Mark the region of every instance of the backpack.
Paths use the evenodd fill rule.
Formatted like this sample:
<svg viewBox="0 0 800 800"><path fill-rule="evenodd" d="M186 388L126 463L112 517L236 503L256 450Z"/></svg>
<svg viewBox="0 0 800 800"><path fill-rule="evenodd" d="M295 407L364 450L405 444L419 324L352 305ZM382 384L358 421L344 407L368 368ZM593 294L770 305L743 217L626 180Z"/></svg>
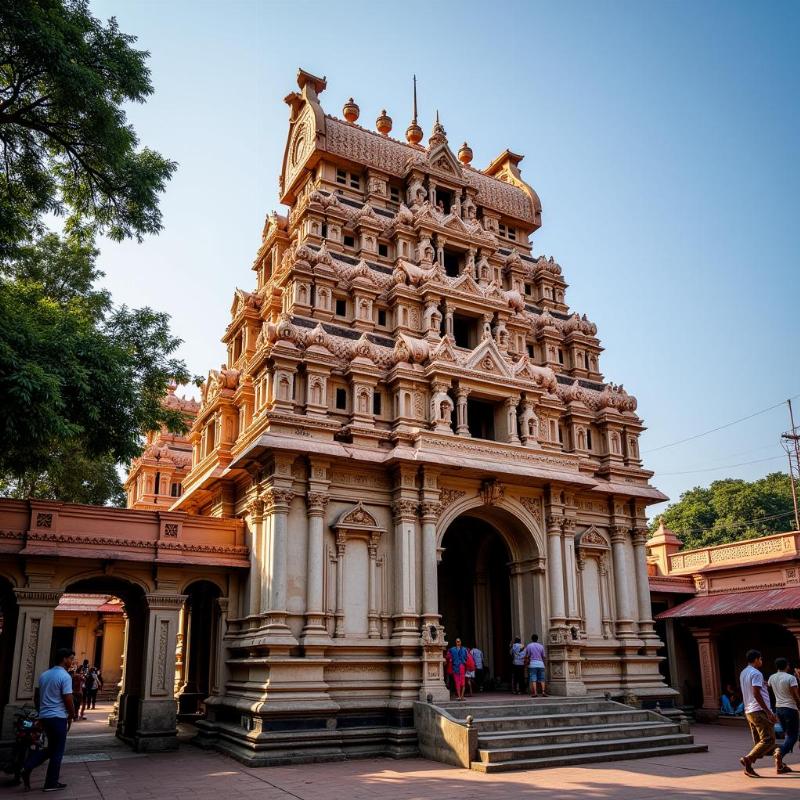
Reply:
<svg viewBox="0 0 800 800"><path fill-rule="evenodd" d="M468 650L466 660L466 671L471 672L475 672L476 668L475 662L471 650Z"/></svg>

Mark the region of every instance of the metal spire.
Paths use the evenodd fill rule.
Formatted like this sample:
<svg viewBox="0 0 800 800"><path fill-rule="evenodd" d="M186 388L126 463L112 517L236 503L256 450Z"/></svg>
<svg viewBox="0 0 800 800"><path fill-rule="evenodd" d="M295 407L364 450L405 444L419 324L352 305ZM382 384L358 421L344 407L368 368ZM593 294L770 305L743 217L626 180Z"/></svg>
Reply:
<svg viewBox="0 0 800 800"><path fill-rule="evenodd" d="M416 124L417 122L417 95L416 80L416 76L414 73L413 78L413 123Z"/></svg>

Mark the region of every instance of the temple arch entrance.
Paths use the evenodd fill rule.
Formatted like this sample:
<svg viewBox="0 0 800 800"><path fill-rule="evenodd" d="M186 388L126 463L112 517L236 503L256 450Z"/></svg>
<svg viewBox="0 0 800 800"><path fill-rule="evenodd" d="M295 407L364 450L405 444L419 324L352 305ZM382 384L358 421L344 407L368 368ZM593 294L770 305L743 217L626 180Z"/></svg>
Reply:
<svg viewBox="0 0 800 800"><path fill-rule="evenodd" d="M510 681L510 666L509 645L515 635L526 641L532 632L544 633L543 573L539 566L538 551L534 538L521 521L505 509L484 506L468 510L455 518L447 527L441 540L441 558L438 568L438 595L439 611L447 640L451 646L459 636L466 647L476 645L485 653L490 679L497 686L508 686Z"/></svg>
<svg viewBox="0 0 800 800"><path fill-rule="evenodd" d="M125 619L123 633L122 668L121 676L113 672L106 676L104 690L113 689L114 678L117 678L118 691L109 720L110 727L115 728L117 736L130 743L134 743L139 729L140 702L143 695L144 665L143 655L146 650L146 627L147 607L143 588L122 578L107 576L100 576L77 580L66 587L64 594L106 595L118 598L122 603ZM66 643L57 641L58 626L54 627L53 647ZM97 643L93 657L87 653L90 662L97 659ZM73 643L78 663L82 661ZM103 641L100 648L105 649Z"/></svg>
<svg viewBox="0 0 800 800"><path fill-rule="evenodd" d="M18 611L16 600L11 582L0 576L0 719L4 719L3 711L9 700L15 645Z"/></svg>

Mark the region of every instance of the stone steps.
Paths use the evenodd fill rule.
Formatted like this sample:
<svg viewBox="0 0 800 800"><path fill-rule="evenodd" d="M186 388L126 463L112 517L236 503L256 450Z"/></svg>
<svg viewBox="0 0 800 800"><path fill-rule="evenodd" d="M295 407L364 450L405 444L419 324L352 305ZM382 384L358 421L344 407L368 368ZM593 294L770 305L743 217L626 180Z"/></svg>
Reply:
<svg viewBox="0 0 800 800"><path fill-rule="evenodd" d="M478 761L472 763L472 769L480 772L489 773L506 771L539 769L578 765L588 763L605 762L658 757L706 751L708 746L688 743L672 746L659 746L655 747L645 746L634 749L615 751L606 751L564 755L530 759L523 759L497 763L489 763Z"/></svg>
<svg viewBox="0 0 800 800"><path fill-rule="evenodd" d="M491 733L479 733L478 740L479 749L519 748L524 746L539 747L544 745L580 743L589 739L593 741L601 741L609 739L617 739L645 737L649 735L667 735L680 733L680 725L669 722L648 722L639 724L610 725L601 727L593 726L578 726L561 731L545 730Z"/></svg>
<svg viewBox="0 0 800 800"><path fill-rule="evenodd" d="M708 747L695 744L683 717L669 718L657 712L637 709L611 700L588 698L560 698L505 700L486 703L446 703L438 707L459 723L477 731L477 745L471 755L471 768L485 772L532 769L587 763L611 761L704 751Z"/></svg>

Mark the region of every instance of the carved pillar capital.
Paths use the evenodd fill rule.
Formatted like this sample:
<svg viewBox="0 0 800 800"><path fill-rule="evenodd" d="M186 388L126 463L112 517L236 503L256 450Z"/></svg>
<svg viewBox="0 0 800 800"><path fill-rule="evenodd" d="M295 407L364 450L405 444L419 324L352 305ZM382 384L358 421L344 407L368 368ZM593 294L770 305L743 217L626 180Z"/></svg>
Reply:
<svg viewBox="0 0 800 800"><path fill-rule="evenodd" d="M308 515L322 515L330 499L328 494L320 492L309 492L306 496Z"/></svg>
<svg viewBox="0 0 800 800"><path fill-rule="evenodd" d="M435 501L423 501L419 507L423 522L436 522L443 509L442 503Z"/></svg>
<svg viewBox="0 0 800 800"><path fill-rule="evenodd" d="M419 509L419 505L416 501L408 499L400 499L392 502L392 513L395 521L411 521L415 520Z"/></svg>
<svg viewBox="0 0 800 800"><path fill-rule="evenodd" d="M56 591L23 588L14 590L18 606L56 607L62 595L62 591Z"/></svg>
<svg viewBox="0 0 800 800"><path fill-rule="evenodd" d="M288 511L291 502L294 497L294 492L290 490L271 487L266 489L262 492L261 497L265 505L266 510Z"/></svg>
<svg viewBox="0 0 800 800"><path fill-rule="evenodd" d="M612 543L625 543L629 536L629 529L627 525L613 525L610 529L610 538Z"/></svg>
<svg viewBox="0 0 800 800"><path fill-rule="evenodd" d="M551 514L546 517L546 522L547 534L550 536L561 536L562 532L563 517L560 515L555 515Z"/></svg>
<svg viewBox="0 0 800 800"><path fill-rule="evenodd" d="M638 527L631 529L631 536L634 546L645 546L648 536L648 528L636 526Z"/></svg>

